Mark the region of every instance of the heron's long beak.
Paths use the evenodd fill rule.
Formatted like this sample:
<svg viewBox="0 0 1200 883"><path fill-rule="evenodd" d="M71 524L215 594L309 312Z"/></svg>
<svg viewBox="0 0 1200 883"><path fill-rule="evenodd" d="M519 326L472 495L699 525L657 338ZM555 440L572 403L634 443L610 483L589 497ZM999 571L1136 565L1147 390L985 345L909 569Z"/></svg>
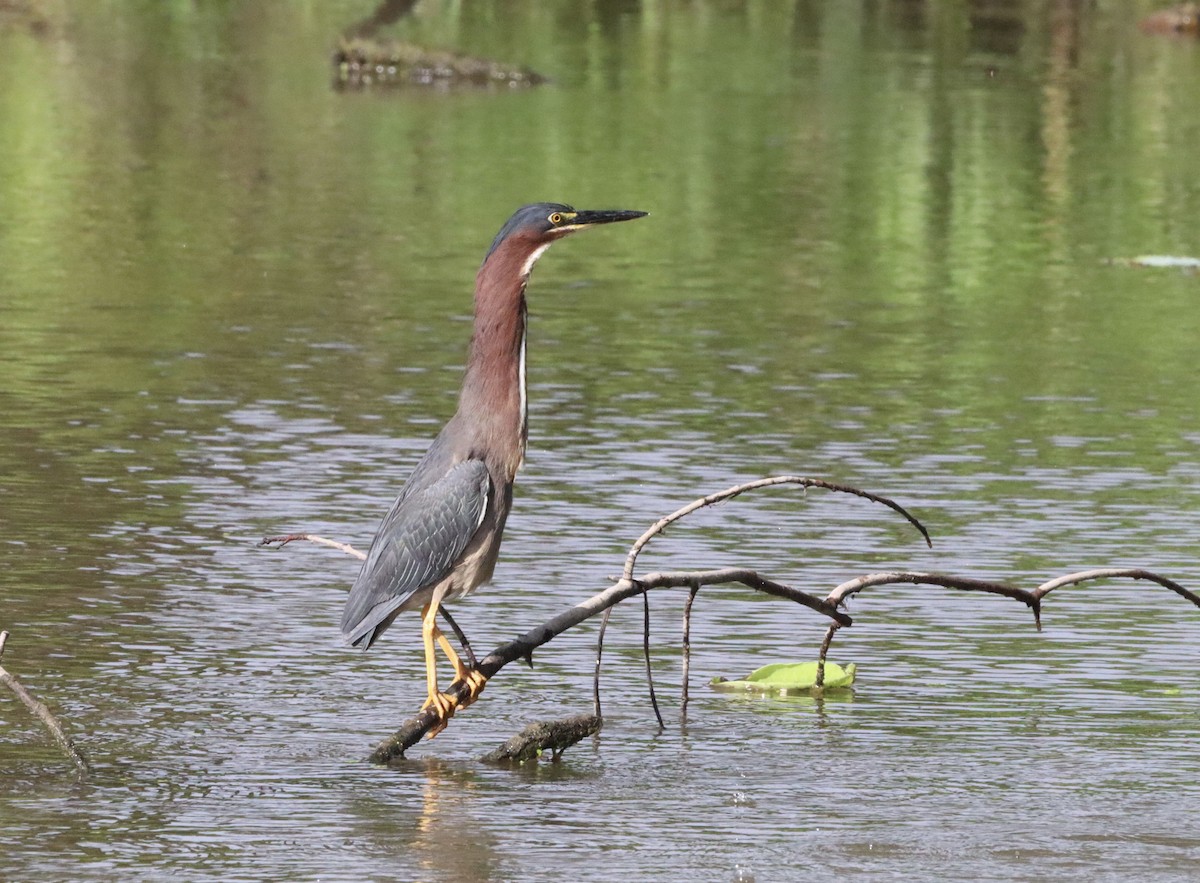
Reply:
<svg viewBox="0 0 1200 883"><path fill-rule="evenodd" d="M629 210L589 210L585 211L577 211L571 220L570 227L576 229L583 227L630 220L646 216L648 212Z"/></svg>

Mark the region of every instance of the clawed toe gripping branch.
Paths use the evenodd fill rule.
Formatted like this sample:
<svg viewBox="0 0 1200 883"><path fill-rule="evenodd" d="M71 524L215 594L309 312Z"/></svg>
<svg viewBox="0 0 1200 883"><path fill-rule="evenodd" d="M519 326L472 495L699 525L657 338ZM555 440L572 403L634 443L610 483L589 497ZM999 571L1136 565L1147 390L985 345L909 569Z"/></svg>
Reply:
<svg viewBox="0 0 1200 883"><path fill-rule="evenodd" d="M595 720L600 720L599 677L604 626L612 606L640 594L644 604L644 644L649 678L648 595L652 589L687 588L689 593L684 612L682 698L686 702L691 609L703 586L737 584L798 603L831 620L820 649L817 686L822 684L824 662L835 631L854 622L843 608L847 598L868 588L897 584L925 585L1000 595L1025 603L1032 611L1039 630L1042 599L1057 587L1102 579L1128 578L1159 583L1200 608L1200 597L1173 581L1141 568L1092 569L1058 577L1029 590L1008 584L934 573L897 571L864 575L839 585L823 599L763 575L753 569L736 567L696 571L656 572L635 576L637 560L645 546L671 524L700 509L726 501L752 490L781 485L817 488L857 496L886 506L905 518L931 546L929 532L914 516L893 500L851 487L814 478L787 475L759 479L701 498L658 520L632 544L619 579L593 596L565 610L521 636L498 647L478 662L466 647L474 671L489 680L514 660L531 660L533 651L571 628L599 614L604 614L597 651L595 679ZM433 709L423 709L377 746L370 758L380 764L395 759L444 722ZM348 545L308 534L294 534L264 539L259 545L284 545L298 539L332 546L360 558L366 556ZM460 680L450 684L445 693L457 704L472 699L470 685ZM650 696L660 727L663 722L650 681ZM454 621L447 620L462 640Z"/></svg>

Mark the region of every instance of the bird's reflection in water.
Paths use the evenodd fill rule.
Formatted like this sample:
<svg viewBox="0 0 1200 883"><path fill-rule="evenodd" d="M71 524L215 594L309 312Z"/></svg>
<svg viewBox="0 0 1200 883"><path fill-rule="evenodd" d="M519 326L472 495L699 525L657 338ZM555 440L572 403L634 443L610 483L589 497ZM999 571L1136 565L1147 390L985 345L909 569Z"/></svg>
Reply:
<svg viewBox="0 0 1200 883"><path fill-rule="evenodd" d="M393 869L397 880L474 881L505 878L502 858L497 852L497 841L486 822L486 781L471 765L432 758L399 761L386 770L377 770L370 776L371 788L353 790L353 807L360 823L351 843L352 848Z"/></svg>
<svg viewBox="0 0 1200 883"><path fill-rule="evenodd" d="M425 776L421 788L421 804L412 845L413 857L418 869L432 878L450 881L476 881L495 878L499 870L494 838L482 825L477 814L471 811L477 803L480 781L472 770L437 759L430 759L419 764Z"/></svg>

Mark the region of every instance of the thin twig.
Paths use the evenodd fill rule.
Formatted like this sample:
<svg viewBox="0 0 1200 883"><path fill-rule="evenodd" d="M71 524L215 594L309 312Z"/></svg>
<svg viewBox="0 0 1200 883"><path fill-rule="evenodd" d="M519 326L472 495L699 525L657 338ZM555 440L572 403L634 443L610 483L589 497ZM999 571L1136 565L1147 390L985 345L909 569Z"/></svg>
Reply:
<svg viewBox="0 0 1200 883"><path fill-rule="evenodd" d="M840 584L826 596L825 601L840 607L846 599L868 587L891 584L916 584L935 585L962 590L996 594L1021 601L1037 611L1039 607L1039 599L1031 592L1009 584L933 573L895 571L867 574Z"/></svg>
<svg viewBox="0 0 1200 883"><path fill-rule="evenodd" d="M298 533L265 538L260 541L257 546L276 546L281 547L295 541L306 541L334 548L362 560L366 560L367 554L347 544L316 535L304 533Z"/></svg>
<svg viewBox="0 0 1200 883"><path fill-rule="evenodd" d="M834 634L841 626L835 622L830 625L822 642L819 653L815 681L815 687L819 689L823 688L824 681L826 657Z"/></svg>
<svg viewBox="0 0 1200 883"><path fill-rule="evenodd" d="M699 590L699 583L692 583L689 589L689 594L684 606L683 615L682 656L682 668L681 707L685 711L688 702L690 662L690 617L693 604Z"/></svg>
<svg viewBox="0 0 1200 883"><path fill-rule="evenodd" d="M637 558L647 543L667 526L699 509L730 499L750 490L783 484L796 484L806 487L817 487L858 496L889 507L903 517L919 531L928 545L932 545L930 535L923 525L903 507L890 499L849 486L832 483L821 479L788 475L764 478L741 484L696 500L668 515L661 518L636 540L629 551L622 575L622 579L632 579Z"/></svg>
<svg viewBox="0 0 1200 883"><path fill-rule="evenodd" d="M643 633L643 647L649 696L659 726L660 732L666 728L657 700L653 680L650 649L650 621L649 594L647 590L642 592L644 610Z"/></svg>
<svg viewBox="0 0 1200 883"><path fill-rule="evenodd" d="M731 568L703 571L654 573L636 580L631 577L638 553L669 524L699 509L733 497L750 489L788 483L849 493L889 506L916 527L931 546L928 532L914 517L893 501L850 487L794 476L778 476L744 484L700 499L659 520L635 542L626 559L625 575L611 586L520 637L495 649L474 668L489 679L512 660L531 659L533 650L594 615L604 613L598 639L593 689L595 718L600 718L599 680L604 635L613 605L640 593L645 598L644 641L648 679L650 675L648 590L687 586L689 594L684 613L683 703L686 708L690 646L690 609L701 585L739 583L763 592L792 600L833 619L820 648L816 685L823 686L826 657L835 632L854 621L839 608L847 599L869 587L892 584L923 584L998 595L1017 600L1031 608L1039 631L1041 604L1045 596L1061 586L1108 578L1127 578L1154 582L1167 588L1200 608L1200 596L1164 576L1139 568L1107 568L1082 571L1050 579L1031 591L1010 584L934 573L898 571L868 574L843 583L822 599L764 577L751 569ZM378 746L370 759L381 764L400 756L440 722L434 712L424 710ZM285 544L299 539L326 545L363 559L365 555L348 545L309 534L296 534L266 539L260 545ZM455 681L446 692L459 701L466 698L467 687ZM62 733L68 753L86 771L86 763ZM14 692L20 686L0 667L0 674ZM661 728L663 724L650 679L651 696ZM449 615L446 619L465 644L465 638ZM48 720L39 715L54 734L53 717ZM0 633L1 656L7 633Z"/></svg>
<svg viewBox="0 0 1200 883"><path fill-rule="evenodd" d="M600 694L600 677L604 639L608 624L611 618L612 606L604 610L597 636L596 654L593 681L593 714L598 718L602 718L602 714Z"/></svg>
<svg viewBox="0 0 1200 883"><path fill-rule="evenodd" d="M81 774L85 775L91 772L90 765L79 751L49 708L28 692L12 674L0 665L0 683L7 687L47 729L56 743L75 765ZM9 634L7 631L0 631L0 659Z"/></svg>
<svg viewBox="0 0 1200 883"><path fill-rule="evenodd" d="M1026 604L1034 614L1036 628L1041 631L1041 617L1042 599L1054 589L1067 585L1108 578L1128 578L1151 581L1168 588L1200 608L1200 597L1172 580L1145 569L1120 569L1112 568L1082 571L1055 578L1042 584L1034 590L1026 590L1010 584L924 572L886 572L864 575L839 585L826 596L826 601L839 606L848 598L868 587L892 584L913 584L936 585L953 589L1001 595Z"/></svg>

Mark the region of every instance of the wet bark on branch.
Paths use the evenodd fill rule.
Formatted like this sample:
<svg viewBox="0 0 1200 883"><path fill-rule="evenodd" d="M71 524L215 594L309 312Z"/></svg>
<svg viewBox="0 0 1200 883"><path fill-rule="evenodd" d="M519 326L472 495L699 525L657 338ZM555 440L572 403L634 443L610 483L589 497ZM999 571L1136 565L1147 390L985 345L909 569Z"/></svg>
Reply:
<svg viewBox="0 0 1200 883"><path fill-rule="evenodd" d="M512 763L519 764L539 759L546 751L550 751L554 762L558 761L563 751L588 736L599 732L602 724L601 718L595 715L580 715L552 721L537 722L529 725L496 749L480 758L486 763Z"/></svg>

